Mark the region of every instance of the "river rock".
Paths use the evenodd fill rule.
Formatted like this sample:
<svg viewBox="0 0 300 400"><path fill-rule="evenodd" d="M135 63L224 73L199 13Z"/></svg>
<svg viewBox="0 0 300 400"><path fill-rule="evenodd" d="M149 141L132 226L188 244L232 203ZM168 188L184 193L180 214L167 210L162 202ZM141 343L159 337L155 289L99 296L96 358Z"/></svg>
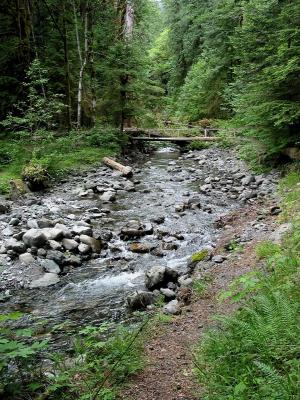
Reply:
<svg viewBox="0 0 300 400"><path fill-rule="evenodd" d="M64 254L60 251L54 250L48 250L46 255L47 259L55 261L60 267L64 262L65 260L65 258Z"/></svg>
<svg viewBox="0 0 300 400"><path fill-rule="evenodd" d="M18 226L20 223L21 222L19 218L11 218L10 222L9 220L9 225L14 226Z"/></svg>
<svg viewBox="0 0 300 400"><path fill-rule="evenodd" d="M220 264L224 262L226 259L226 257L222 255L217 255L212 258L212 262Z"/></svg>
<svg viewBox="0 0 300 400"><path fill-rule="evenodd" d="M87 254L91 251L91 247L89 245L82 243L80 243L78 247L78 249L79 253L83 254Z"/></svg>
<svg viewBox="0 0 300 400"><path fill-rule="evenodd" d="M108 192L104 192L100 197L100 200L103 201L108 202L112 202L116 200L116 196L115 192L110 191L106 191Z"/></svg>
<svg viewBox="0 0 300 400"><path fill-rule="evenodd" d="M136 291L138 292L132 294L127 297L127 304L128 308L132 311L143 310L147 308L147 307L155 302L156 298L155 294L150 292L142 291Z"/></svg>
<svg viewBox="0 0 300 400"><path fill-rule="evenodd" d="M49 259L45 259L43 260L39 260L40 264L46 272L57 274L58 274L61 272L60 268L55 262L55 261Z"/></svg>
<svg viewBox="0 0 300 400"><path fill-rule="evenodd" d="M31 218L27 220L27 224L26 225L28 229L38 229L39 227L36 219L33 219Z"/></svg>
<svg viewBox="0 0 300 400"><path fill-rule="evenodd" d="M37 224L39 228L43 229L44 228L49 228L53 227L53 222L51 220L47 219L44 218L44 219L37 220ZM61 228L60 228L56 226L56 229L63 229Z"/></svg>
<svg viewBox="0 0 300 400"><path fill-rule="evenodd" d="M188 287L192 285L193 283L193 282L192 278L187 277L189 276L183 275L185 276L181 276L178 280L179 285L183 287Z"/></svg>
<svg viewBox="0 0 300 400"><path fill-rule="evenodd" d="M153 227L151 223L142 224L138 221L129 221L127 225L121 229L121 238L125 240L136 237L140 237L153 234Z"/></svg>
<svg viewBox="0 0 300 400"><path fill-rule="evenodd" d="M49 246L50 246L52 250L62 250L62 246L61 243L58 242L54 240L49 240Z"/></svg>
<svg viewBox="0 0 300 400"><path fill-rule="evenodd" d="M71 230L73 234L81 236L80 235L92 236L92 230L89 226L85 226L77 225L75 226L73 226Z"/></svg>
<svg viewBox="0 0 300 400"><path fill-rule="evenodd" d="M67 238L63 239L62 243L63 247L67 250L72 251L77 249L79 245L78 242L77 242L73 239L65 239Z"/></svg>
<svg viewBox="0 0 300 400"><path fill-rule="evenodd" d="M31 229L25 233L23 237L23 241L27 246L32 247L38 247L36 248L42 247L46 244L47 240L47 238L45 234L42 230L38 229Z"/></svg>
<svg viewBox="0 0 300 400"><path fill-rule="evenodd" d="M91 247L92 251L95 253L100 253L102 248L102 244L101 241L94 238L90 236L86 235L80 235L80 242L87 245Z"/></svg>
<svg viewBox="0 0 300 400"><path fill-rule="evenodd" d="M59 229L63 231L63 237L66 238L72 238L72 234L68 227L66 225L59 223L58 223L53 226L57 229Z"/></svg>
<svg viewBox="0 0 300 400"><path fill-rule="evenodd" d="M40 278L32 281L29 286L31 289L47 287L53 285L57 284L60 280L60 279L57 274L53 273L46 273Z"/></svg>
<svg viewBox="0 0 300 400"><path fill-rule="evenodd" d="M163 311L165 314L172 315L179 315L181 312L180 304L179 304L178 300L173 300L164 306Z"/></svg>
<svg viewBox="0 0 300 400"><path fill-rule="evenodd" d="M129 246L130 251L134 253L148 253L155 249L157 245L149 243L145 242L146 243L131 243Z"/></svg>
<svg viewBox="0 0 300 400"><path fill-rule="evenodd" d="M33 256L31 255L33 254L28 253L24 253L19 256L19 261L22 263L26 265L28 265L32 264L35 260Z"/></svg>
<svg viewBox="0 0 300 400"><path fill-rule="evenodd" d="M14 232L14 229L12 227L8 226L6 228L2 230L2 234L7 237L13 236Z"/></svg>
<svg viewBox="0 0 300 400"><path fill-rule="evenodd" d="M157 288L160 288L163 284L165 279L165 275L166 267L162 266L155 266L145 273L145 284L148 289L153 290Z"/></svg>
<svg viewBox="0 0 300 400"><path fill-rule="evenodd" d="M17 239L12 238L10 239L9 239L5 242L5 246L6 250L11 250L18 254L26 252L26 248L27 248L24 242L20 241L15 240Z"/></svg>
<svg viewBox="0 0 300 400"><path fill-rule="evenodd" d="M5 214L10 212L11 208L11 207L10 203L6 202L0 201L0 214Z"/></svg>
<svg viewBox="0 0 300 400"><path fill-rule="evenodd" d="M48 240L58 240L62 238L63 238L63 231L62 229L54 228L43 228L42 231Z"/></svg>
<svg viewBox="0 0 300 400"><path fill-rule="evenodd" d="M162 288L161 290L160 288L160 292L165 296L165 298L170 300L175 299L176 295L176 293L172 290L168 288Z"/></svg>

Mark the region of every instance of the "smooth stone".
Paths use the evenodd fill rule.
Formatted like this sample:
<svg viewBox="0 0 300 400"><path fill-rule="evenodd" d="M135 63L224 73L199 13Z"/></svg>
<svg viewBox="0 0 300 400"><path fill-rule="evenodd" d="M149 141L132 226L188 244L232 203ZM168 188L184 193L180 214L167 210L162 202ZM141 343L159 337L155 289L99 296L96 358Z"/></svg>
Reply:
<svg viewBox="0 0 300 400"><path fill-rule="evenodd" d="M40 261L40 265L44 268L45 271L51 273L58 274L61 272L60 268L55 261L48 259L44 259L46 260L38 260Z"/></svg>
<svg viewBox="0 0 300 400"><path fill-rule="evenodd" d="M78 247L78 251L82 254L87 254L91 251L91 247L89 245L82 243L80 243Z"/></svg>
<svg viewBox="0 0 300 400"><path fill-rule="evenodd" d="M226 259L226 257L221 255L217 255L212 258L212 262L220 264L224 262Z"/></svg>
<svg viewBox="0 0 300 400"><path fill-rule="evenodd" d="M164 306L163 311L165 314L172 315L179 315L181 312L180 304L179 304L178 300L173 300Z"/></svg>
<svg viewBox="0 0 300 400"><path fill-rule="evenodd" d="M72 251L77 249L79 245L78 242L77 242L73 239L63 239L62 243L63 247L67 250Z"/></svg>
<svg viewBox="0 0 300 400"><path fill-rule="evenodd" d="M49 246L50 246L52 250L62 250L62 246L61 243L58 242L54 240L49 240Z"/></svg>
<svg viewBox="0 0 300 400"><path fill-rule="evenodd" d="M54 228L43 228L42 231L48 240L58 240L62 238L64 234L62 229Z"/></svg>
<svg viewBox="0 0 300 400"><path fill-rule="evenodd" d="M42 230L38 229L31 229L25 233L23 237L23 241L27 246L32 247L42 247L46 244L47 240L47 238L45 234Z"/></svg>
<svg viewBox="0 0 300 400"><path fill-rule="evenodd" d="M164 288L160 289L160 292L166 297L164 298L171 299L175 299L176 295L176 293L172 290L168 288L162 289Z"/></svg>
<svg viewBox="0 0 300 400"><path fill-rule="evenodd" d="M101 241L87 235L80 235L79 240L80 238L80 242L87 245L91 247L92 251L96 253L100 253L102 248L102 244Z"/></svg>
<svg viewBox="0 0 300 400"><path fill-rule="evenodd" d="M73 226L71 230L73 234L81 236L80 235L92 236L92 230L89 226L85 226L77 225L75 226Z"/></svg>
<svg viewBox="0 0 300 400"><path fill-rule="evenodd" d="M19 256L19 261L26 265L28 265L32 264L35 260L33 256L31 255L33 254L28 253L24 253Z"/></svg>

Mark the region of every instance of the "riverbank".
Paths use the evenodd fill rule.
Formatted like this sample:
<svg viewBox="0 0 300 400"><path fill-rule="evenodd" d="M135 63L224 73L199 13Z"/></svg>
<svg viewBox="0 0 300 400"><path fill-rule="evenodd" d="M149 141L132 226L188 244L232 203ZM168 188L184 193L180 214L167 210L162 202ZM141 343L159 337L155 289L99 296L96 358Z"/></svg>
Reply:
<svg viewBox="0 0 300 400"><path fill-rule="evenodd" d="M127 138L120 135L119 131L110 127L98 126L90 130L82 131L72 131L62 137L55 132L43 131L38 131L33 135L28 132L22 132L18 134L0 134L0 194L8 195L14 188L10 181L15 180L19 181L24 173L25 166L31 165L32 169L33 179L42 179L46 185L55 179L65 177L69 173L75 170L87 170L95 165L99 165L103 157L118 153L120 152L122 147L126 144Z"/></svg>
<svg viewBox="0 0 300 400"><path fill-rule="evenodd" d="M210 268L226 265L226 257L218 252L216 247L224 228L224 216L251 206L261 207L272 198L276 209L277 199L273 197L278 174L253 175L232 151L213 148L181 154L175 149L163 149L134 165L134 175L131 181L102 166L86 172L75 173L64 182L42 193L26 195L25 199L9 205L9 209L1 216L2 270L1 276L2 302L7 311L21 311L23 315L16 324L19 329L38 324L40 328L40 339L47 338L52 349L59 351L72 349L72 336L86 325L100 325L106 321L125 321L128 317L127 299L138 290L145 292L145 273L155 266L174 270L179 277L172 287L160 286L161 294L173 291L177 304L176 313L185 313L184 304L181 304L181 288L191 284L190 260L192 255L206 249ZM247 228L240 238L241 245L246 244L265 230L265 225L258 222ZM32 242L38 237L32 233L42 236L43 243ZM164 295L163 302L169 303L169 297Z"/></svg>
<svg viewBox="0 0 300 400"><path fill-rule="evenodd" d="M235 397L241 399L276 399L279 392L283 399L299 398L299 380L297 354L299 347L299 329L298 322L300 306L298 286L299 266L299 212L300 180L299 171L294 170L281 180L277 193L281 195L280 207L274 208L274 202L257 203L237 212L229 213L223 221L223 229L215 250L226 258L222 264L214 265L207 261L198 263L193 276L194 282L194 290L191 304L185 308L182 315L173 320L165 331L159 332L146 343L145 350L148 363L146 368L129 384L129 388L123 391L119 398L135 400L159 400L182 399L197 400L201 398L212 400L228 399ZM251 237L246 244L241 246L238 240L248 231L259 226L265 227Z"/></svg>

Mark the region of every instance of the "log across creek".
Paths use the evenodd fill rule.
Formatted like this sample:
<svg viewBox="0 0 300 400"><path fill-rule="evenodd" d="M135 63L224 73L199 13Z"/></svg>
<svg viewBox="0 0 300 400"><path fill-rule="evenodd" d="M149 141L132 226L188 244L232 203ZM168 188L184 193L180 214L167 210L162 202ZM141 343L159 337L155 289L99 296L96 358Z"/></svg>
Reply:
<svg viewBox="0 0 300 400"><path fill-rule="evenodd" d="M102 161L107 166L122 173L122 175L126 177L130 177L133 175L133 171L131 167L127 166L125 166L108 157L104 157Z"/></svg>

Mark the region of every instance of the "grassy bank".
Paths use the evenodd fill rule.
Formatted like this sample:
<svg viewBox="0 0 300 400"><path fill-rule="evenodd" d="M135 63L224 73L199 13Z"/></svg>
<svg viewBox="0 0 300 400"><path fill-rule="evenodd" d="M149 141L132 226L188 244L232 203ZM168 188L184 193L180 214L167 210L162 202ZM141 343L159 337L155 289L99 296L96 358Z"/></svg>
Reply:
<svg viewBox="0 0 300 400"><path fill-rule="evenodd" d="M252 400L298 399L300 395L300 294L299 290L300 268L300 173L293 171L281 183L281 190L283 197L283 207L282 222L290 222L293 226L292 232L286 237L281 245L276 245L270 242L261 243L257 249L258 256L264 261L264 272L258 273L252 296L242 301L238 311L232 316L219 318L218 327L208 332L199 345L196 354L196 372L199 380L206 390L205 400Z"/></svg>
<svg viewBox="0 0 300 400"><path fill-rule="evenodd" d="M126 137L121 137L118 131L109 127L98 127L88 131L71 131L68 135L60 136L51 132L41 131L36 133L34 137L26 132L23 132L18 135L6 134L0 135L0 194L7 194L10 189L10 180L15 179L20 179L25 166L31 162L36 166L41 166L49 174L51 178L55 178L73 170L83 169L96 164L100 162L102 157L113 154L119 151L126 142Z"/></svg>

